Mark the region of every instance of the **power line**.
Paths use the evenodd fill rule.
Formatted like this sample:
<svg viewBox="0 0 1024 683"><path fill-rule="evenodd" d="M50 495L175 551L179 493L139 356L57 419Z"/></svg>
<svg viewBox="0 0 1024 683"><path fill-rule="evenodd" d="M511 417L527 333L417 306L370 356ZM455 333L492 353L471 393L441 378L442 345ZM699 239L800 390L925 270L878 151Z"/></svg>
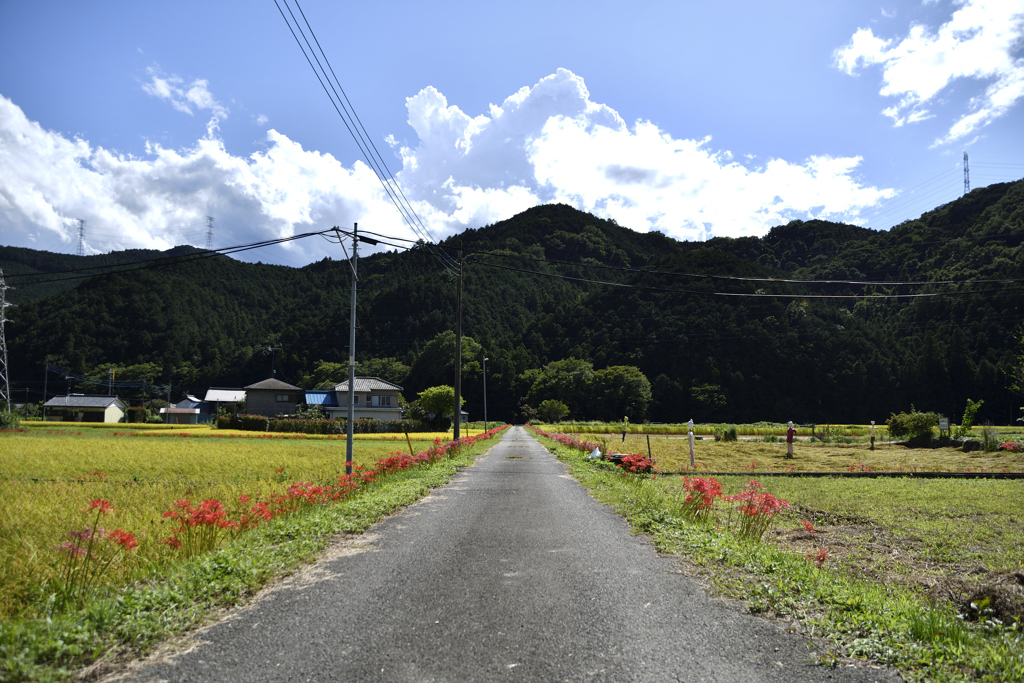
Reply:
<svg viewBox="0 0 1024 683"><path fill-rule="evenodd" d="M661 275L699 279L713 279L748 282L799 284L829 284L863 286L923 286L946 285L1004 283L1024 282L1024 279L1003 278L985 279L917 281L855 280L791 279L783 278L766 278L698 273L639 268L598 263L583 263L536 257L518 254L480 250L464 249L466 255L482 255L509 258L585 268L598 268L631 273ZM411 242L411 240L375 233L369 233L381 238L380 243L400 249L409 249L385 240L391 240Z"/></svg>
<svg viewBox="0 0 1024 683"><path fill-rule="evenodd" d="M478 262L478 265L567 280L622 288L673 293L710 296L729 297L804 299L897 299L930 298L955 295L1009 291L1021 288L1010 288L962 291L958 292L937 292L906 294L848 294L840 295L818 294L782 294L763 292L755 292L751 293L708 291L659 287L597 280L554 273L548 273L483 262Z"/></svg>
<svg viewBox="0 0 1024 683"><path fill-rule="evenodd" d="M26 285L81 279L101 275L142 270L181 264L222 255L227 255L302 239L331 232L331 230L324 230L247 244L183 255L169 256L111 265L92 266L63 271L58 271L43 273L29 273L8 276L12 278L26 278L30 280L21 284ZM69 275L69 277L51 277L58 275Z"/></svg>
<svg viewBox="0 0 1024 683"><path fill-rule="evenodd" d="M357 114L316 37L297 0L295 2L306 28L304 30L287 0L281 0L288 11L287 16L277 0L273 0L292 35L339 116L363 157L374 172L386 193L412 231L423 240L444 268L453 273L457 273L457 264L450 258L435 249L432 245L436 241L411 204L380 154ZM315 50L310 40L317 45Z"/></svg>

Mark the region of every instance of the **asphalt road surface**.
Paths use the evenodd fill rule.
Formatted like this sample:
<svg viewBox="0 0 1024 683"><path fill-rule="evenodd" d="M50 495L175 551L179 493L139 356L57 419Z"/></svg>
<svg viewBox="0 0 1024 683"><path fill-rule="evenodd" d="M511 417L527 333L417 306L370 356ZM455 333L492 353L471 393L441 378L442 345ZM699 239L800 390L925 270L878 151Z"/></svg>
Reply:
<svg viewBox="0 0 1024 683"><path fill-rule="evenodd" d="M833 668L815 665L807 640L709 597L697 582L677 572L678 561L658 555L644 537L632 535L623 518L589 497L557 460L522 428L511 428L499 444L443 488L352 541L338 543L324 559L197 634L188 650L151 658L117 678L142 681L729 681L899 681L895 672L868 668Z"/></svg>

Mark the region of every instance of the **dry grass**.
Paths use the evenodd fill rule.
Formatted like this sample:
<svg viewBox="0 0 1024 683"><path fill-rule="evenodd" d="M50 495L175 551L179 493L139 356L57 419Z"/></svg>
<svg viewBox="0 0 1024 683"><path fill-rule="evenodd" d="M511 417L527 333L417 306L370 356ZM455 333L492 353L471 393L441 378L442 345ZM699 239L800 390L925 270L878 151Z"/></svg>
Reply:
<svg viewBox="0 0 1024 683"><path fill-rule="evenodd" d="M1024 454L1004 451L967 453L955 448L926 449L909 449L901 446L878 444L873 452L867 443L842 444L799 442L794 445L794 458L786 458L786 444L757 441L717 442L708 439L695 442L695 456L698 471L734 472L785 471L791 468L795 471L846 471L852 468L859 470L867 467L877 471L1024 472ZM690 471L688 443L685 437L665 436L650 436L651 453L661 471ZM584 440L601 444L603 452L639 453L647 455L647 440L645 436L627 435L624 444L620 436L610 437L583 435Z"/></svg>

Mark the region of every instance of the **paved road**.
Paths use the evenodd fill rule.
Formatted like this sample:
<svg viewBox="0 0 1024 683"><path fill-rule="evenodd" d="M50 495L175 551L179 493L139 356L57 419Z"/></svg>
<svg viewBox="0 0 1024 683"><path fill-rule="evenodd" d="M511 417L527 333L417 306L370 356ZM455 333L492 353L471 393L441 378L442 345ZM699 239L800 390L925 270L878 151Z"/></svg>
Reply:
<svg viewBox="0 0 1024 683"><path fill-rule="evenodd" d="M734 610L709 597L696 582L674 571L674 559L658 555L642 537L634 536L623 519L588 496L559 463L522 428L513 428L488 454L428 498L377 525L354 546L341 544L323 561L196 636L197 645L186 652L150 661L129 673L129 680L206 681L856 681L899 680L894 673L868 669L833 669L812 665L806 641L766 621Z"/></svg>

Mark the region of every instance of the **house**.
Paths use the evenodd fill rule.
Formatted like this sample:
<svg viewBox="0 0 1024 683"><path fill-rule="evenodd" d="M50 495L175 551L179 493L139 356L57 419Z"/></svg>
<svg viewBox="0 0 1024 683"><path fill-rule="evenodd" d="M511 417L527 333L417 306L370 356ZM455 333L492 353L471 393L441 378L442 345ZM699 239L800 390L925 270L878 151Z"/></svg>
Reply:
<svg viewBox="0 0 1024 683"><path fill-rule="evenodd" d="M47 421L88 422L117 423L124 421L127 405L115 396L72 394L65 396L59 396L51 399L44 404Z"/></svg>
<svg viewBox="0 0 1024 683"><path fill-rule="evenodd" d="M237 388L212 387L207 391L204 402L212 406L211 416L215 416L219 415L219 410L222 403L237 403L246 401L246 390Z"/></svg>
<svg viewBox="0 0 1024 683"><path fill-rule="evenodd" d="M161 408L159 412L165 424L175 424L194 425L199 424L200 418L200 408L175 407ZM209 415L206 420L209 421Z"/></svg>
<svg viewBox="0 0 1024 683"><path fill-rule="evenodd" d="M354 385L354 419L369 418L380 420L400 420L402 415L399 400L402 387L376 377L356 377ZM334 386L335 406L324 406L324 412L329 418L348 417L348 398L349 384L347 380Z"/></svg>
<svg viewBox="0 0 1024 683"><path fill-rule="evenodd" d="M204 424L209 423L213 418L216 405L202 400L188 393L185 398L176 403L172 408L177 410L173 411L169 410L165 413L163 408L160 412L165 415L177 415L182 416L195 415L195 419L180 417L168 420L165 416L165 422L170 422L178 424ZM188 410L188 413L180 413L175 411L178 410Z"/></svg>
<svg viewBox="0 0 1024 683"><path fill-rule="evenodd" d="M305 390L305 404L310 408L318 405L321 409L326 417L329 409L338 407L338 400L336 392L333 390Z"/></svg>
<svg viewBox="0 0 1024 683"><path fill-rule="evenodd" d="M246 397L246 412L251 415L261 415L272 417L283 414L294 414L297 405L305 400L303 390L297 387L274 378L270 378L245 387Z"/></svg>

